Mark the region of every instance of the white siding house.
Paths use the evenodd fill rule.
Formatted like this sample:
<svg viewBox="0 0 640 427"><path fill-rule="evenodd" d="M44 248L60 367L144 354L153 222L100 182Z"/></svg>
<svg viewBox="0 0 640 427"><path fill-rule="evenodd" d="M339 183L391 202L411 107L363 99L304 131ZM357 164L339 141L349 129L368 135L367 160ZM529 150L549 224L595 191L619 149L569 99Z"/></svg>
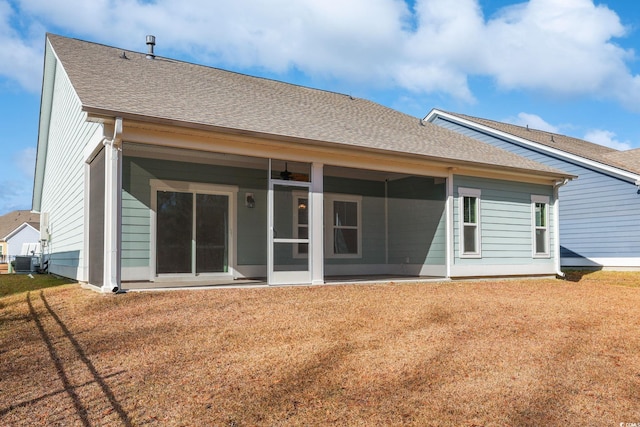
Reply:
<svg viewBox="0 0 640 427"><path fill-rule="evenodd" d="M33 207L47 216L49 271L87 282L101 291L229 283L255 278L270 284L320 284L338 277L455 277L522 275L554 275L560 271L556 224L557 187L575 176L363 99L173 60L49 34L46 41L45 66Z"/></svg>

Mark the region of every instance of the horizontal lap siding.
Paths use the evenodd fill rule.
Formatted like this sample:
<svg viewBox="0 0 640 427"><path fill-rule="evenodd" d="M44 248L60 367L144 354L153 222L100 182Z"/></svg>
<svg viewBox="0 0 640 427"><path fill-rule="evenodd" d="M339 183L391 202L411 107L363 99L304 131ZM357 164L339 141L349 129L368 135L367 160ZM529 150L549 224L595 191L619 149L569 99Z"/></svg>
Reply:
<svg viewBox="0 0 640 427"><path fill-rule="evenodd" d="M46 168L44 178L41 211L49 214L51 240L46 252L50 254L49 268L51 272L71 277L78 280L83 279L81 270L85 267L84 240L84 197L85 167L83 153L88 141L101 133L100 125L86 122L80 103L63 70L57 65L52 105L51 120L49 129Z"/></svg>
<svg viewBox="0 0 640 427"><path fill-rule="evenodd" d="M325 258L325 265L377 264L384 264L385 260L384 195L384 182L340 177L324 176L323 190L327 195L334 194L340 194L362 196L361 208L362 258ZM330 212L325 211L325 215L331 215ZM332 232L325 229L325 233Z"/></svg>
<svg viewBox="0 0 640 427"><path fill-rule="evenodd" d="M435 184L434 178L420 177L411 177L389 182L389 263L394 264L401 264L405 263L429 265L444 265L446 261L445 257L446 249L445 187L445 183Z"/></svg>
<svg viewBox="0 0 640 427"><path fill-rule="evenodd" d="M570 173L579 177L560 188L560 238L563 257L572 256L591 258L617 258L640 257L640 195L636 193L638 189L634 184L581 165L524 147L438 118L436 124L547 165Z"/></svg>
<svg viewBox="0 0 640 427"><path fill-rule="evenodd" d="M538 185L471 177L454 176L454 246L456 263L463 264L515 264L552 263L554 252L554 219L552 213L552 191L551 186ZM480 210L481 252L482 258L460 258L460 210L458 192L459 187L479 189L481 193L480 198ZM549 230L551 258L532 258L532 214L531 195L550 196L549 217Z"/></svg>
<svg viewBox="0 0 640 427"><path fill-rule="evenodd" d="M231 185L239 187L236 209L237 219L237 265L266 265L266 178L265 171L214 165L198 164L125 156L123 161L122 252L122 267L149 267L151 254L151 196L150 180L155 179L223 185ZM245 196L247 192L254 193L255 207L250 209L245 206Z"/></svg>

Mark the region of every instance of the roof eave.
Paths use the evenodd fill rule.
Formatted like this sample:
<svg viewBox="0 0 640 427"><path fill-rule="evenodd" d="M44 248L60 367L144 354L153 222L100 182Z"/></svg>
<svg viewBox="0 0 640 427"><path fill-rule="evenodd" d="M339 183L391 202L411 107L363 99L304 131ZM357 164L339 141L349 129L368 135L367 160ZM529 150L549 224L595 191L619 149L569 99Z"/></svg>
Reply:
<svg viewBox="0 0 640 427"><path fill-rule="evenodd" d="M424 120L432 123L436 118L441 117L447 120L460 123L486 133L493 134L501 138L512 142L518 145L524 145L539 151L546 152L603 172L634 183L640 181L640 174L634 173L617 167L593 160L551 147L523 138L496 129L437 109L432 109Z"/></svg>
<svg viewBox="0 0 640 427"><path fill-rule="evenodd" d="M350 148L375 153L386 153L403 156L419 157L425 160L440 163L443 167L454 168L465 167L469 169L499 171L505 173L510 173L522 176L533 176L541 178L547 178L552 181L577 178L577 176L565 173L513 167L440 157L371 147L344 144L336 142L307 139L299 137L267 133L243 129L223 127L192 122L137 114L84 105L82 110L87 113L87 120L94 122L105 124L113 123L116 117L128 120L166 126L173 126L201 131L216 132L232 135L238 135L264 139L316 145L316 146Z"/></svg>

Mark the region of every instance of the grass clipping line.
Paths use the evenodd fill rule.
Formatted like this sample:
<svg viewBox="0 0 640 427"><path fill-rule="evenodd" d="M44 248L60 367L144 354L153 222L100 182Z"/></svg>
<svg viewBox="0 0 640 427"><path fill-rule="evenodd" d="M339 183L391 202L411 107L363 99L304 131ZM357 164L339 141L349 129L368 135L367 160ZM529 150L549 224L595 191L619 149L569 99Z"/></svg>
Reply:
<svg viewBox="0 0 640 427"><path fill-rule="evenodd" d="M26 293L0 298L0 425L122 425L123 418L130 425L389 425L616 425L640 421L640 288L640 275L628 273L619 287L620 275L599 273L567 281L539 280L333 286L100 295L72 285L43 290L46 304L31 291L31 313ZM45 333L37 330L35 316Z"/></svg>

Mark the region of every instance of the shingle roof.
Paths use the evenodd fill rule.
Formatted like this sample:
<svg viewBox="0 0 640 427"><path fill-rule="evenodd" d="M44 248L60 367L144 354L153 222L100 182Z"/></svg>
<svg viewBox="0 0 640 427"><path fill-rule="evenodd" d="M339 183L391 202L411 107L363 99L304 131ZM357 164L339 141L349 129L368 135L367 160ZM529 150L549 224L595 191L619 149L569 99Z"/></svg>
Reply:
<svg viewBox="0 0 640 427"><path fill-rule="evenodd" d="M16 210L8 213L4 215L0 216L0 240L3 240L17 228L24 223L28 223L37 230L39 230L39 214L34 214L27 210Z"/></svg>
<svg viewBox="0 0 640 427"><path fill-rule="evenodd" d="M469 138L367 100L355 98L342 94L300 86L160 57L150 61L142 54L70 38L49 34L48 39L77 93L85 111L147 119L151 121L165 121L191 126L195 125L232 129L262 135L271 135L295 138L310 143L315 141L419 155L439 160L446 160L500 168L525 170L539 175L570 176L563 172Z"/></svg>
<svg viewBox="0 0 640 427"><path fill-rule="evenodd" d="M610 166L634 173L640 173L640 150L634 150L622 151L568 136L530 128L451 112L447 112L447 114L471 121L514 136L534 142L578 156Z"/></svg>

